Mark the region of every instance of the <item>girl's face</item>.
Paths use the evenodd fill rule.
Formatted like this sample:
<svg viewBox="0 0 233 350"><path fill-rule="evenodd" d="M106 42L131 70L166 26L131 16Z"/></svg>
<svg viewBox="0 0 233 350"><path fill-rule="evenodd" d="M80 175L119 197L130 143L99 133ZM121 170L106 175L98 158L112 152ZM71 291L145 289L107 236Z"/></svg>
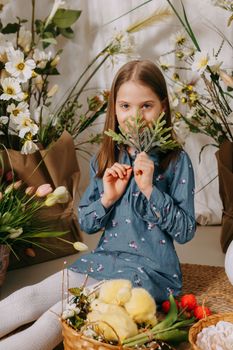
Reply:
<svg viewBox="0 0 233 350"><path fill-rule="evenodd" d="M151 88L138 82L133 81L124 82L120 87L116 97L116 101L115 108L117 120L120 126L124 128L124 124L126 120L132 117L136 117L140 113L144 120L149 123L154 120L156 120L164 109L164 107L158 96L151 90Z"/></svg>

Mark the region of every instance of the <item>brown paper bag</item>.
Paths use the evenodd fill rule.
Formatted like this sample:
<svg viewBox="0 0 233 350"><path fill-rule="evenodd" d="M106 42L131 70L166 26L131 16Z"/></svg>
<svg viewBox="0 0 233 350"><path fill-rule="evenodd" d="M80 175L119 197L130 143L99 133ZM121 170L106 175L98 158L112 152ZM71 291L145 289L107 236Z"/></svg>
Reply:
<svg viewBox="0 0 233 350"><path fill-rule="evenodd" d="M216 152L216 156L218 164L219 184L219 191L220 195L223 205L222 224L221 237L220 239L222 250L225 253L229 245L233 239L233 142L226 141L220 146L219 151Z"/></svg>
<svg viewBox="0 0 233 350"><path fill-rule="evenodd" d="M9 149L1 152L4 160L5 170L11 169L7 153L8 152L13 168L16 173L18 178L23 180L29 186L38 186L45 183L49 183L54 188L60 186L66 186L70 194L70 201L65 204L58 204L53 207L43 209L40 213L40 217L47 220L52 230L63 231L70 231L61 237L73 242L82 240L81 233L78 225L77 214L77 199L78 187L80 176L80 171L76 156L75 149L72 137L68 132L64 131L60 138L55 142L46 150L41 150L29 155L23 155L18 151ZM11 254L10 259L9 270L27 265L34 264L64 256L78 252L73 248L72 244L68 244L55 238L47 238L45 239L38 239L38 242L46 246L52 253L46 251L40 248L32 246L36 253L35 257L26 256L23 248L14 248L20 260L17 260L15 256Z"/></svg>

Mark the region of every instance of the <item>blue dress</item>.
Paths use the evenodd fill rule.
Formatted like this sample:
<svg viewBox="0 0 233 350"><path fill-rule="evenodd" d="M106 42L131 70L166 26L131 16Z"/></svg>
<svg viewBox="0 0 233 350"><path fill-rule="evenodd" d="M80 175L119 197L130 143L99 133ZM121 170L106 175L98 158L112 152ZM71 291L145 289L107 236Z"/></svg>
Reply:
<svg viewBox="0 0 233 350"><path fill-rule="evenodd" d="M105 209L100 201L103 190L103 184L102 179L96 177L97 168L95 158L92 159L90 167L90 183L80 202L79 211L79 220L81 229L87 233L92 234L102 229L103 233L96 249L89 254L84 255L68 268L73 271L89 275L97 280L122 278L131 280L133 286L140 286L148 290L158 303L168 298L171 291L175 296L180 293L182 286L182 278L179 261L174 246L173 241L183 244L192 239L195 233L194 198L194 176L191 161L185 152L181 151L176 159L171 161L164 173L158 171L158 153L149 154L156 165L153 178L153 190L149 201L140 191L132 175L124 194L112 207ZM133 158L124 150L119 163L133 165Z"/></svg>

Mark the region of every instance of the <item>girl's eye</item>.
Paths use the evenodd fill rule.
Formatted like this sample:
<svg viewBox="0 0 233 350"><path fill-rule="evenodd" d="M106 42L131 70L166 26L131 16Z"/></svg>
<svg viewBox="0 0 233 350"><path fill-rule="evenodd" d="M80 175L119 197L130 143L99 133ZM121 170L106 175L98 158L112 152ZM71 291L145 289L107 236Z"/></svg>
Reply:
<svg viewBox="0 0 233 350"><path fill-rule="evenodd" d="M145 103L144 105L143 103L142 109L149 109L153 106L150 104Z"/></svg>
<svg viewBox="0 0 233 350"><path fill-rule="evenodd" d="M129 104L125 103L123 104L121 104L120 107L125 110L127 110L129 108Z"/></svg>

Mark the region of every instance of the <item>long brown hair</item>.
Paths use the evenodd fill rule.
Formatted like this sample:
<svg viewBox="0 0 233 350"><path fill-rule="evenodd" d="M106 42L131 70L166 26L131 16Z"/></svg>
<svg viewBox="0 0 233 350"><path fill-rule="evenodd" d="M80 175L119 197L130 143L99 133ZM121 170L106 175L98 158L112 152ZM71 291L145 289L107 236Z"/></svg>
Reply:
<svg viewBox="0 0 233 350"><path fill-rule="evenodd" d="M157 66L152 62L148 60L134 60L125 64L120 68L115 77L112 84L109 97L106 118L104 127L104 131L111 129L118 132L118 124L115 111L116 97L121 85L129 81L135 81L150 88L159 98L165 108L165 113L166 127L171 127L171 116L166 83L163 75ZM111 167L117 160L118 162L119 151L111 137L110 137L103 133L103 139L101 147L97 155L97 160L98 168L97 177L102 177L107 167ZM177 151L171 151L166 153L166 157L163 160L165 169L170 160Z"/></svg>

